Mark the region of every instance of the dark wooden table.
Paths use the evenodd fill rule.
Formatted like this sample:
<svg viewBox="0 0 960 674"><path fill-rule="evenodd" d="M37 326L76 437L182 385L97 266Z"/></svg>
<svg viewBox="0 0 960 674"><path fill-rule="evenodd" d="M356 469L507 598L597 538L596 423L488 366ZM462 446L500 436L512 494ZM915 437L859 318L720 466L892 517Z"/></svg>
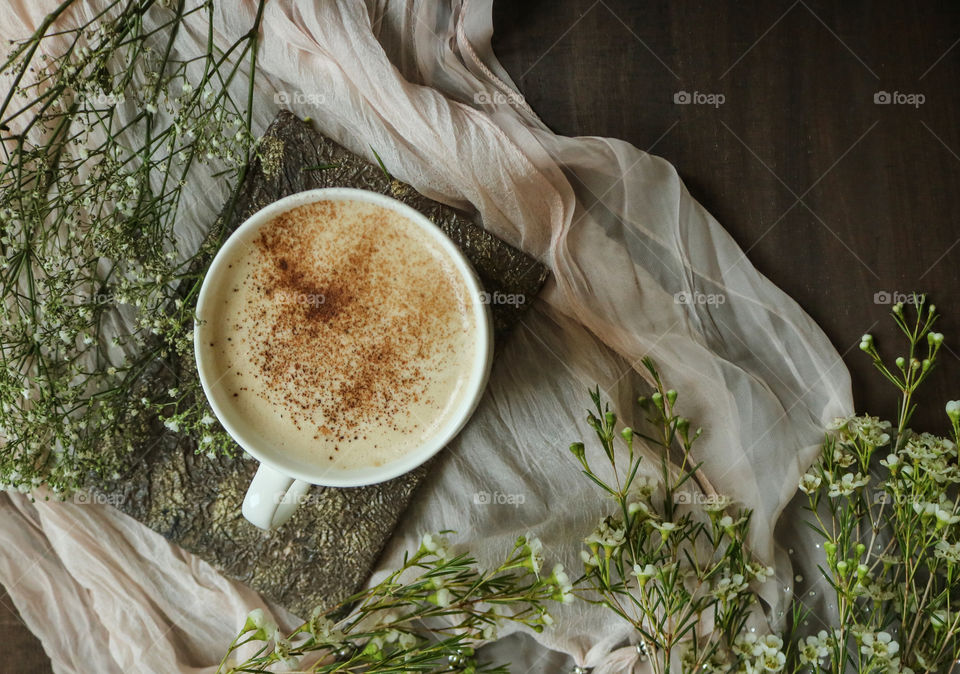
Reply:
<svg viewBox="0 0 960 674"><path fill-rule="evenodd" d="M794 298L822 326L852 372L857 410L892 418L897 397L857 346L864 331L874 332L883 353L894 356L903 352L889 315L890 299L916 291L929 293L943 315L938 328L946 337L941 364L922 388L914 426L946 431L945 401L960 396L960 188L960 4L948 2L845 1L790 0L760 3L678 0L519 0L495 3L494 50L534 110L558 134L616 136L673 162L693 195L712 212L740 244L756 267ZM724 96L723 105L676 104L673 97L679 93Z"/></svg>
<svg viewBox="0 0 960 674"><path fill-rule="evenodd" d="M727 228L759 269L797 300L825 330L853 373L858 410L892 417L895 397L856 347L863 332L872 331L887 354L899 353L886 301L897 293L929 292L943 314L939 328L947 337L944 359L919 398L931 408L918 414L915 426L944 430L942 403L960 396L960 228L957 224L960 201L960 5L950 2L923 3L792 0L759 3L677 0L502 0L495 5L495 51L532 106L558 134L616 136L673 161L691 191ZM0 671L32 672L34 648L13 617L0 619L5 657ZM673 103L677 92L724 95L721 106ZM881 91L903 103L877 104L873 98Z"/></svg>
<svg viewBox="0 0 960 674"><path fill-rule="evenodd" d="M4 588L0 584L0 656L0 674L45 674L51 671L50 663L39 642L23 623Z"/></svg>

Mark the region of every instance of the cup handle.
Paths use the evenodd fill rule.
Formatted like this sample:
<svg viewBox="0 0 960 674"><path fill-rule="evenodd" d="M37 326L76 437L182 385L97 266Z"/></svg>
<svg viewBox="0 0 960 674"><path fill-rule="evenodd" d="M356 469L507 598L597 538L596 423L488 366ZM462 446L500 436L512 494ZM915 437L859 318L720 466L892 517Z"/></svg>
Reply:
<svg viewBox="0 0 960 674"><path fill-rule="evenodd" d="M291 517L300 503L303 496L312 487L309 483L289 477L261 463L247 491L242 506L242 514L249 522L262 529L267 530L278 528Z"/></svg>

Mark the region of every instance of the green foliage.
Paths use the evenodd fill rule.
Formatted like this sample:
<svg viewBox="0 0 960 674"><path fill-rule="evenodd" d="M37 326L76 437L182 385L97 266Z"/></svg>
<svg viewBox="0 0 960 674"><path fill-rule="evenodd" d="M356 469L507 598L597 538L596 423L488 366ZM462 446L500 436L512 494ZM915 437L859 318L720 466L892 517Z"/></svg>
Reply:
<svg viewBox="0 0 960 674"><path fill-rule="evenodd" d="M316 610L310 620L288 635L281 635L274 624L268 623L260 610L253 612L221 663L220 672L267 672L277 665L282 671L335 672L502 672L505 668L477 664L474 648L495 637L499 626L509 622L525 625L539 632L554 622L543 604L549 600L570 602L570 583L560 564L547 576L542 574L541 542L533 537L521 537L501 564L491 571L481 571L472 556L450 553L445 537L426 534L417 552L406 559L402 567L378 584L351 597L327 611ZM249 644L257 646L255 654L241 662L232 662L238 649Z"/></svg>
<svg viewBox="0 0 960 674"><path fill-rule="evenodd" d="M0 454L0 485L26 491L43 483L64 494L93 480L115 479L134 465L145 439L156 436L158 415L171 430L195 437L205 452L233 451L234 445L212 418L193 372L179 370L178 362L192 362L193 307L206 264L220 241L189 244L174 229L187 208L180 200L189 175L212 174L238 180L252 145L250 112L260 13L251 29L224 52L213 45L213 3L208 2L185 9L185 3L138 0L110 3L82 22L75 19L84 3L67 1L51 13L32 36L13 45L0 71L14 83L0 105L4 160L0 175L0 432L6 441ZM174 45L188 16L195 27L206 22L209 38L196 55L177 55ZM232 81L245 82L248 95L236 101L228 91Z"/></svg>
<svg viewBox="0 0 960 674"><path fill-rule="evenodd" d="M626 427L617 432L617 415L601 402L598 390L591 394L595 408L586 420L594 430L613 478L608 482L598 474L581 442L570 446L586 476L613 499L615 513L603 519L595 531L586 538L582 554L585 572L577 585L587 600L606 606L636 629L638 651L649 656L653 672L668 672L679 665L682 671L738 672L766 666L783 667L782 640L777 635L758 636L744 628L756 600L755 588L773 574L773 569L756 562L746 544L751 513L713 491L695 464L691 450L701 431L690 432L690 421L676 413L677 392L664 386L651 359L643 360L656 387L652 395L638 401L646 414L649 433ZM643 457L635 451L635 438L641 438L660 455L660 462L647 474L640 473ZM679 456L679 461L671 463L670 456Z"/></svg>
<svg viewBox="0 0 960 674"><path fill-rule="evenodd" d="M913 431L907 425L916 407L912 396L936 364L944 336L932 329L937 318L935 307L914 296L915 318L910 321L902 304L894 305L893 318L907 339L907 354L896 358L892 368L883 362L870 335L864 335L860 347L900 393L896 426L872 416L856 416L838 420L831 426L817 464L801 479L800 489L808 495L814 530L823 538L824 559L821 569L840 617L831 634L823 633L819 658L807 657L801 665L811 665L824 672L945 672L960 656L960 591L955 586L960 569L960 505L957 500L960 475L957 459L957 443L960 439L960 401L951 401L945 407L953 429L952 439Z"/></svg>

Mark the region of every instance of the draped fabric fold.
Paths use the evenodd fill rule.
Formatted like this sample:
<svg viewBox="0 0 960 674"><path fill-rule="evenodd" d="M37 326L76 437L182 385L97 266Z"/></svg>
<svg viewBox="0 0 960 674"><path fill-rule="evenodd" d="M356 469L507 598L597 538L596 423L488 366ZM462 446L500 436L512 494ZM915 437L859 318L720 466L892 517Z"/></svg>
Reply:
<svg viewBox="0 0 960 674"><path fill-rule="evenodd" d="M564 449L581 435L587 388L597 383L630 424L632 401L646 387L639 359L651 355L670 386L680 391L679 411L706 429L695 450L710 484L755 511L751 547L783 579L794 578L789 558L777 549L774 526L815 453L826 422L852 411L849 375L832 344L798 305L757 271L722 226L693 199L669 163L616 139L556 136L531 110L491 51L492 0L381 0L298 3L268 2L264 16L255 120L261 131L276 111L276 91L312 93L292 110L314 119L322 132L365 156L375 147L392 174L430 197L472 212L493 233L545 262L554 271L549 286L503 350L479 410L424 485L380 562L374 581L387 572L424 532L449 528L484 561L493 560L528 530L542 538L547 558L577 569L579 542L609 508ZM7 552L0 561L0 579L61 672L160 671L212 671L248 609L265 606L258 597L108 507L36 502L12 494L1 502L0 536ZM609 611L580 602L555 610L556 627L532 638L601 672L631 671L640 661L626 627ZM178 225L195 235L211 222L226 189L210 176L200 176L185 187L190 208ZM53 4L18 0L0 9L4 38L22 38ZM558 657L536 653L528 637L514 637L497 644L497 655L540 671L557 671ZM252 22L254 1L217 4L217 41L227 45ZM788 580L763 587L769 628L781 627ZM472 496L481 491L523 495L523 505L477 505ZM178 38L176 50L191 54L206 34L186 29ZM282 623L293 619L277 610Z"/></svg>

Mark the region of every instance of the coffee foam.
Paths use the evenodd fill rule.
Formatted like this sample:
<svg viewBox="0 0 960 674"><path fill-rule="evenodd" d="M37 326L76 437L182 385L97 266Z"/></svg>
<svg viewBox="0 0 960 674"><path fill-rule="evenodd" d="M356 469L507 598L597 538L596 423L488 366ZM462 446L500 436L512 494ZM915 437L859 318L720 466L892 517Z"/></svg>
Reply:
<svg viewBox="0 0 960 674"><path fill-rule="evenodd" d="M246 245L237 246L213 295L207 300L203 348L212 360L222 396L267 443L305 463L348 469L378 466L401 457L434 435L461 406L478 348L474 305L477 301L446 251L411 221L389 209L362 201L328 201L307 204L285 212L259 228Z"/></svg>

